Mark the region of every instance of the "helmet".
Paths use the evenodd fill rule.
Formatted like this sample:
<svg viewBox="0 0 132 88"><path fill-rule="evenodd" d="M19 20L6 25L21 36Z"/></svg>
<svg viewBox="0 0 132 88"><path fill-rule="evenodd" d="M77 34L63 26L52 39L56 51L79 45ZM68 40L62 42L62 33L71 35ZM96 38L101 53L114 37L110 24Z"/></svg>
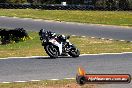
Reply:
<svg viewBox="0 0 132 88"><path fill-rule="evenodd" d="M57 36L56 35L56 33L55 32L47 31L48 36L53 37Z"/></svg>
<svg viewBox="0 0 132 88"><path fill-rule="evenodd" d="M41 29L39 32L39 34L41 37L43 33L44 34L46 32L45 29Z"/></svg>

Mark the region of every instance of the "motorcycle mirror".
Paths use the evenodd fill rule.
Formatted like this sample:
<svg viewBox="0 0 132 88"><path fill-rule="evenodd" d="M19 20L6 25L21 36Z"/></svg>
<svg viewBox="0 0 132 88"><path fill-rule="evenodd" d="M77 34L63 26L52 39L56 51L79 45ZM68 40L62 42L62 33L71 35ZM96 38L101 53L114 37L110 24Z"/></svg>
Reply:
<svg viewBox="0 0 132 88"><path fill-rule="evenodd" d="M67 36L67 39L71 38L69 37L71 36Z"/></svg>

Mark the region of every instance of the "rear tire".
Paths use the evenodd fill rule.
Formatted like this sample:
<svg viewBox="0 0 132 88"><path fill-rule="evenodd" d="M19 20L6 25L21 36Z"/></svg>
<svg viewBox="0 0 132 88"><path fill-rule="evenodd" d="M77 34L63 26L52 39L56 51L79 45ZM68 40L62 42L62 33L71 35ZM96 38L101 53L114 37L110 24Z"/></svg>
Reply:
<svg viewBox="0 0 132 88"><path fill-rule="evenodd" d="M48 44L44 46L44 48L47 54L52 58L57 58L59 54L57 47L55 47L55 46L51 44Z"/></svg>

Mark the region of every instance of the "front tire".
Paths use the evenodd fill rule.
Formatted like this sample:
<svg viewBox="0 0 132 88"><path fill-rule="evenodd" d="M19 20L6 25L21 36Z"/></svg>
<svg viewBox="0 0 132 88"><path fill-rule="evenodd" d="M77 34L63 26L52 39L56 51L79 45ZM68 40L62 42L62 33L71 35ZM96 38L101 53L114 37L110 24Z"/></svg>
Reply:
<svg viewBox="0 0 132 88"><path fill-rule="evenodd" d="M75 57L79 57L80 53L80 51L76 48L72 48L69 53L70 56Z"/></svg>
<svg viewBox="0 0 132 88"><path fill-rule="evenodd" d="M51 44L48 44L44 46L44 48L47 54L52 58L57 58L59 54L57 47L55 47L55 46Z"/></svg>

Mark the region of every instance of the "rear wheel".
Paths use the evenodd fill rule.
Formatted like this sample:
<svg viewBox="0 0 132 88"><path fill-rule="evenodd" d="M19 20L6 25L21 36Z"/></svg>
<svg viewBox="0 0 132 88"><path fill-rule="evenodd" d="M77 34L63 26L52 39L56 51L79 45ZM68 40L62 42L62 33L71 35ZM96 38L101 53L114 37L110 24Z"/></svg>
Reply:
<svg viewBox="0 0 132 88"><path fill-rule="evenodd" d="M59 54L57 47L53 46L55 45L50 44L48 46L47 44L44 48L47 54L52 58L57 58Z"/></svg>

